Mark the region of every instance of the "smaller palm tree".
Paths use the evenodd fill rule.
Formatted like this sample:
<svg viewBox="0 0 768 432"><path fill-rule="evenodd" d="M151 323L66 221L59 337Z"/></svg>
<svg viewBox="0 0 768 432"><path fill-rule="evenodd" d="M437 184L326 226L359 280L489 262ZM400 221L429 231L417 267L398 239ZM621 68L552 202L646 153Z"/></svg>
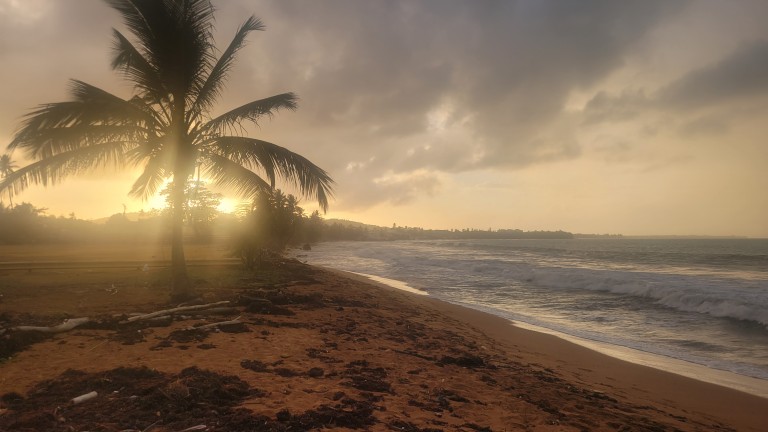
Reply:
<svg viewBox="0 0 768 432"><path fill-rule="evenodd" d="M14 172L18 167L15 162L11 158L11 154L3 154L0 158L0 175L3 179ZM7 191L10 203L10 208L14 207L13 206L13 202L12 200L13 192L10 187Z"/></svg>

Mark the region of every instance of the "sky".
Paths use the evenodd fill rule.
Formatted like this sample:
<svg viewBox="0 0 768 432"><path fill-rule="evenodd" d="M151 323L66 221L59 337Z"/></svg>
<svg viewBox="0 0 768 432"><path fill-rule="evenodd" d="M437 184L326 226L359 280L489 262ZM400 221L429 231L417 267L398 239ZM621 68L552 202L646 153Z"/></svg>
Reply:
<svg viewBox="0 0 768 432"><path fill-rule="evenodd" d="M221 0L216 2L216 45L224 48L245 18L254 14L266 23L266 31L252 33L233 70L218 111L291 90L301 97L297 112L281 112L250 131L251 135L291 149L328 171L337 183L328 216L381 225L415 226L438 229L506 228L634 235L734 235L768 238L768 1L497 1ZM66 100L69 78L79 79L129 98L133 89L110 69L113 28L124 29L117 13L100 0L0 0L0 147L9 142L23 115L38 104ZM33 186L14 198L48 208L48 214L95 218L121 212L160 207L162 200L136 201L127 196L136 172L111 170L71 179L53 187ZM238 198L224 190L229 207ZM20 166L26 163L22 154L12 155ZM303 200L305 209L314 209L311 200Z"/></svg>

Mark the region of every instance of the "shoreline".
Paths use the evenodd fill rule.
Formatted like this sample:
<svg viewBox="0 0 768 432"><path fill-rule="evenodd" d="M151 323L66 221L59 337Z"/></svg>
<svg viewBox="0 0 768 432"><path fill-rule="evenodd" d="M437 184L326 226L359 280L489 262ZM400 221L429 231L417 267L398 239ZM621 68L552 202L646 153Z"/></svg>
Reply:
<svg viewBox="0 0 768 432"><path fill-rule="evenodd" d="M593 386L603 392L626 395L633 399L639 399L651 404L661 404L668 409L681 409L686 412L706 412L727 420L731 424L751 424L756 431L768 423L768 397L641 364L613 356L552 334L522 327L505 318L477 309L444 301L430 296L414 295L383 283L365 279L357 274L325 267L320 267L325 270L356 279L407 295L412 301L444 312L479 329L482 333L500 342L513 350L522 350L525 354L532 355L545 367L564 372L568 377ZM744 377L757 381L763 381L756 378Z"/></svg>
<svg viewBox="0 0 768 432"><path fill-rule="evenodd" d="M718 369L676 358L626 347L583 338L522 322L513 322L512 325L519 328L550 335L622 361L659 370L699 381L724 387L768 399L768 380L762 379L725 370Z"/></svg>
<svg viewBox="0 0 768 432"><path fill-rule="evenodd" d="M422 296L457 306L462 307L504 319L511 325L518 328L534 332L553 336L566 342L578 345L596 352L616 359L693 379L699 381L724 387L768 399L768 380L717 368L673 357L615 344L584 338L522 321L511 319L495 313L489 309L466 303L452 302L434 297L427 292L412 287L402 281L361 273L319 266L325 270L341 272L343 274L361 276L371 281L387 287Z"/></svg>

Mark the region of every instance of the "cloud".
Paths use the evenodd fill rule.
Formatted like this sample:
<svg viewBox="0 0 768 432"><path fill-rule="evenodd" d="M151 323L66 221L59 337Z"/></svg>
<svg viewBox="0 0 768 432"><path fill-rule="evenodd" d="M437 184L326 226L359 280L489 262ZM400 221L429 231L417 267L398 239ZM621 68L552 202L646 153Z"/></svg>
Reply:
<svg viewBox="0 0 768 432"><path fill-rule="evenodd" d="M731 102L741 98L764 97L768 95L768 41L762 40L753 42L742 47L715 64L692 71L659 90L657 98L659 103L663 106L675 109L693 109Z"/></svg>
<svg viewBox="0 0 768 432"><path fill-rule="evenodd" d="M119 24L117 16L103 1L87 0L68 2L41 0L19 1L4 2L0 8L0 67L0 80L3 84L3 102L0 106L0 140L9 139L23 115L40 104L63 100L67 97L68 80L72 78L82 79L116 92L127 93L126 88L120 86L118 77L110 71L111 26ZM0 141L0 151L6 142Z"/></svg>
<svg viewBox="0 0 768 432"><path fill-rule="evenodd" d="M421 169L410 172L401 172L397 173L390 171L372 179L364 177L349 178L344 174L346 188L344 196L336 205L340 210L356 210L368 208L379 204L386 203L396 206L400 206L412 203L415 199L425 196L433 196L441 190L443 182L439 173Z"/></svg>
<svg viewBox="0 0 768 432"><path fill-rule="evenodd" d="M768 96L768 41L761 40L751 42L728 54L723 59L703 67L691 71L663 86L648 96L644 89L634 90L625 90L617 94L600 91L587 102L583 111L585 124L630 121L650 112L657 111L671 111L681 114L687 114L695 111L710 110L727 111L737 109L739 104ZM729 128L725 121L726 114L721 113L720 116L706 115L706 126L703 118L690 120L683 127L682 134L695 134L699 132L723 132Z"/></svg>
<svg viewBox="0 0 768 432"><path fill-rule="evenodd" d="M634 119L647 109L650 101L646 95L644 90L626 90L617 95L610 94L604 91L598 92L593 98L588 101L583 110L584 118L584 124L595 124L605 122L616 122L629 121Z"/></svg>
<svg viewBox="0 0 768 432"><path fill-rule="evenodd" d="M683 137L688 138L704 136L702 137L717 135L721 136L725 135L730 131L730 127L728 123L728 119L723 118L719 116L700 116L683 124L679 129L679 134Z"/></svg>
<svg viewBox="0 0 768 432"><path fill-rule="evenodd" d="M696 148L697 139L717 133L725 138L735 136L738 111L766 94L766 34L761 29L742 47L691 71L684 52L665 52L685 66L647 78L647 69L618 84L615 76L655 57L666 36L660 36L660 27L673 28L698 13L712 13L708 4L659 0L638 2L526 0L512 1L419 0L367 1L348 0L306 1L219 0L215 34L222 50L243 20L252 13L265 20L267 31L254 33L234 68L219 111L280 92L295 91L301 97L299 111L282 113L253 131L255 135L300 153L330 172L338 184L336 208L362 209L380 205L405 205L425 197L444 195L456 173L532 170L553 162L597 157L604 164L670 161L672 167ZM21 115L38 104L63 99L69 77L85 80L125 96L130 91L110 69L111 27L121 27L118 15L100 0L31 0L0 3L0 81L7 86L0 112L0 137L7 138ZM746 39L728 32L738 24L733 20L716 29L728 43L720 53ZM565 108L575 94L594 94L581 111ZM698 40L681 24L682 40ZM605 143L593 142L600 133L612 137Z"/></svg>
<svg viewBox="0 0 768 432"><path fill-rule="evenodd" d="M373 176L390 169L425 167L450 172L491 168L508 169L579 155L572 131L562 125L561 117L564 103L573 89L593 85L622 65L625 53L643 39L659 20L681 8L662 1L622 3L609 2L567 3L552 1L489 2L443 1L411 1L377 2L338 1L327 3L287 1L264 3L260 13L269 25L262 54L249 66L266 80L266 88L295 89L303 100L298 116L306 127L344 129L355 141L349 145L350 159L359 160L373 153L379 162L371 166ZM451 104L452 114L445 119L445 127L460 132L461 139L435 136L429 116L447 103ZM431 151L408 155L414 140L427 141ZM558 137L540 131L558 129ZM542 141L548 144L546 151L540 148Z"/></svg>

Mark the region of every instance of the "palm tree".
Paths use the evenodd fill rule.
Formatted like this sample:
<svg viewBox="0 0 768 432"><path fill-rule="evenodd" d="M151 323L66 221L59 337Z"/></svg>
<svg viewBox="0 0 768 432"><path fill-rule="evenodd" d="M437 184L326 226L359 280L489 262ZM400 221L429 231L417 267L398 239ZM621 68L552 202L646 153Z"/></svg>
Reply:
<svg viewBox="0 0 768 432"><path fill-rule="evenodd" d="M118 70L134 85L134 96L124 99L81 81L72 80L71 101L43 104L28 114L8 148L22 150L34 162L9 175L0 185L0 189L22 190L30 184L52 185L65 177L101 167L143 166L143 171L131 188L130 194L145 199L153 195L166 179L172 179L173 198L172 263L172 298L184 298L191 294L183 250L182 235L186 183L196 171L216 184L229 187L246 198L274 190L276 177L294 186L305 196L316 199L322 209L327 209L333 183L328 173L301 156L277 145L242 135L244 124L271 116L281 109L296 110L298 98L292 93L285 93L251 102L214 117L210 113L222 90L235 58L250 32L264 29L262 22L253 16L245 20L226 49L218 57L212 36L214 10L209 0L105 0L118 11L134 39L130 40L117 30L113 30L114 44L113 69Z"/></svg>
<svg viewBox="0 0 768 432"><path fill-rule="evenodd" d="M3 154L0 158L0 176L4 179L14 172L18 167L15 163L11 158L10 154ZM7 191L10 203L10 208L14 207L12 199L13 193L10 189Z"/></svg>

